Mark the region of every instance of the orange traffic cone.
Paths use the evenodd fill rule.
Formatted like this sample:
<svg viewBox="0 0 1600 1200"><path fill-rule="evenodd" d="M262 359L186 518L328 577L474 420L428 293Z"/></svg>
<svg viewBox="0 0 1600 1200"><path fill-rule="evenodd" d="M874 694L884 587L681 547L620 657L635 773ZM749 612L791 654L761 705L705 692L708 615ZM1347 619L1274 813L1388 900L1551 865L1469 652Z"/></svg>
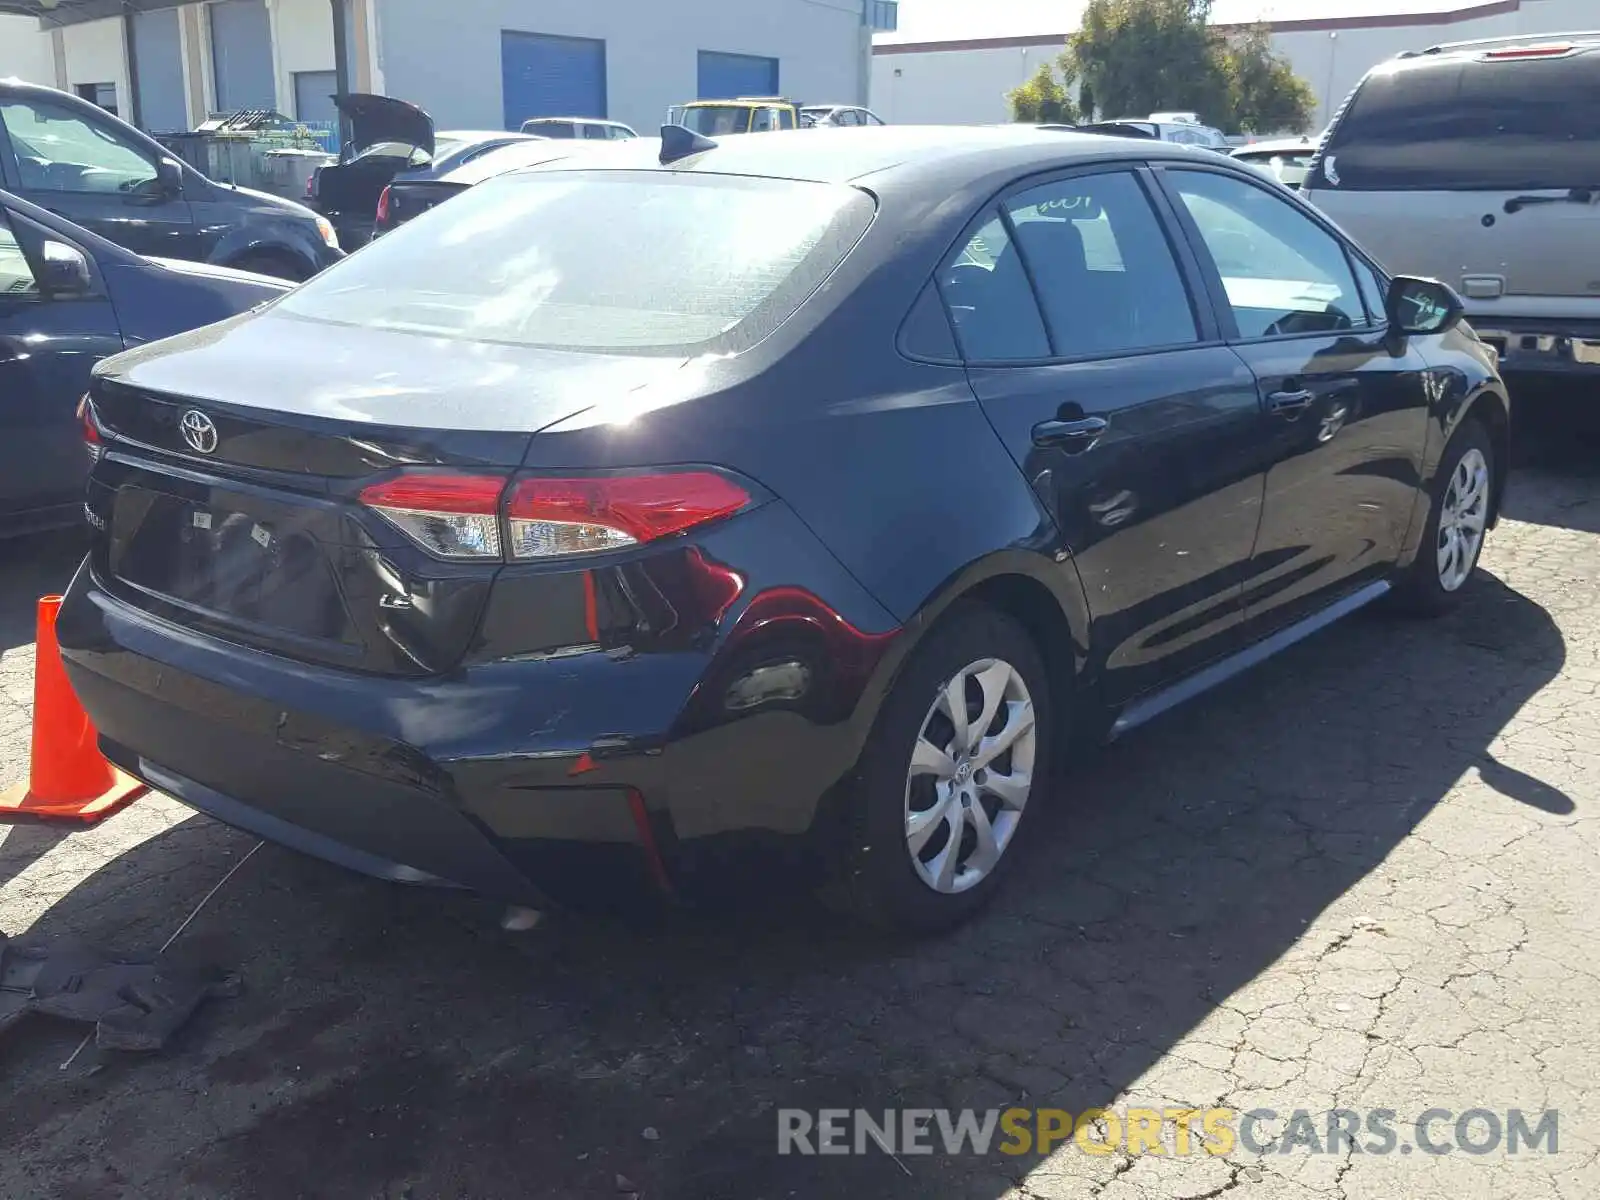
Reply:
<svg viewBox="0 0 1600 1200"><path fill-rule="evenodd" d="M0 794L0 819L16 814L95 822L145 792L145 785L115 768L98 751L96 731L71 689L58 649L55 626L62 597L49 595L38 602L34 710L29 782Z"/></svg>

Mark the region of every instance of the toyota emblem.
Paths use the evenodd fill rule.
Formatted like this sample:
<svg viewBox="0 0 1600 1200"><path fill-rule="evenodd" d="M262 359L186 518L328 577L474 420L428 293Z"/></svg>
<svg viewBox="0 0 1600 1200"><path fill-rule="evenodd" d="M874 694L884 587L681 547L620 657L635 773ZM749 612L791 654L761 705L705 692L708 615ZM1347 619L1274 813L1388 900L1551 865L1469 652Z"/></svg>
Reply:
<svg viewBox="0 0 1600 1200"><path fill-rule="evenodd" d="M199 410L190 409L183 413L179 421L179 429L186 444L195 451L202 454L210 454L216 450L218 443L218 431L212 419Z"/></svg>

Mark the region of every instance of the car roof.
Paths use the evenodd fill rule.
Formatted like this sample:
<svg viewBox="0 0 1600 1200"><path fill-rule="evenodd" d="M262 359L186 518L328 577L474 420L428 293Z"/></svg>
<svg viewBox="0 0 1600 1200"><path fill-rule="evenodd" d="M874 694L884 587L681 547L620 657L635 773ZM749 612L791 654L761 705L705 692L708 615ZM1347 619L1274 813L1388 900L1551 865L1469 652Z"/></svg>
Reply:
<svg viewBox="0 0 1600 1200"><path fill-rule="evenodd" d="M509 140L522 140L531 136L516 131L496 130L441 130L436 135L436 140L451 140L467 143L504 139Z"/></svg>
<svg viewBox="0 0 1600 1200"><path fill-rule="evenodd" d="M717 147L661 166L659 139L647 138L616 144L611 154L574 163L553 163L529 169L652 169L771 177L835 183L856 182L872 176L877 184L887 178L953 187L967 181L975 171L1014 169L1017 173L1108 160L1164 159L1213 163L1222 157L1205 148L1087 134L1039 130L1030 126L884 126L847 129L818 128L729 135L711 139Z"/></svg>
<svg viewBox="0 0 1600 1200"><path fill-rule="evenodd" d="M1444 62L1460 65L1462 61L1503 61L1485 57L1491 54L1513 57L1520 53L1530 53L1529 57L1539 57L1538 52L1553 47L1570 45L1575 52L1590 52L1600 48L1600 31L1581 31L1489 38L1443 43L1421 50L1407 50L1384 63L1385 67L1403 64L1407 69L1424 68Z"/></svg>
<svg viewBox="0 0 1600 1200"><path fill-rule="evenodd" d="M1278 154L1286 152L1315 152L1319 144L1318 138L1297 138L1269 139L1234 147L1231 152L1234 157L1241 157L1253 154Z"/></svg>

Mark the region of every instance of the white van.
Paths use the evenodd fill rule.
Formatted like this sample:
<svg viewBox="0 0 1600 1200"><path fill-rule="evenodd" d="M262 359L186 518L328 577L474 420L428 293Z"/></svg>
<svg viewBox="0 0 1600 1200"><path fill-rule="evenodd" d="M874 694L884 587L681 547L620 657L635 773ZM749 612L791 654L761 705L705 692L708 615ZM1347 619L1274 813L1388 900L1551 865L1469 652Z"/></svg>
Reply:
<svg viewBox="0 0 1600 1200"><path fill-rule="evenodd" d="M1505 370L1600 374L1600 31L1453 43L1403 55L1375 68L1364 78L1335 118L1303 185L1302 194L1346 229L1393 272L1440 278L1458 290L1478 335L1499 349Z"/></svg>

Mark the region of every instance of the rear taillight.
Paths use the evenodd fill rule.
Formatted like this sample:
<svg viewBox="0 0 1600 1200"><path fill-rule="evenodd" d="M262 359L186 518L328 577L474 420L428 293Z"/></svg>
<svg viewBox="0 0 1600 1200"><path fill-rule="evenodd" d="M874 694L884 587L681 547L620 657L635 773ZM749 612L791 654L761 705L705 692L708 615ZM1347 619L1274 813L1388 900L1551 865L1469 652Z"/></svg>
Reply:
<svg viewBox="0 0 1600 1200"><path fill-rule="evenodd" d="M751 503L750 493L736 481L711 470L578 477L526 477L509 483L501 476L423 473L404 475L364 488L359 498L427 551L445 559L530 561L623 549L671 536L740 511ZM507 536L501 539L502 516Z"/></svg>
<svg viewBox="0 0 1600 1200"><path fill-rule="evenodd" d="M733 480L705 470L653 474L574 478L528 478L513 484L508 497L509 556L518 561L619 549L669 536L739 511L751 502L749 494Z"/></svg>
<svg viewBox="0 0 1600 1200"><path fill-rule="evenodd" d="M90 398L86 393L80 400L77 411L81 434L91 465L98 462L104 451L103 437L96 418Z"/></svg>
<svg viewBox="0 0 1600 1200"><path fill-rule="evenodd" d="M376 221L378 225L383 226L387 224L390 214L391 190L389 186L385 186L379 196L376 212Z"/></svg>
<svg viewBox="0 0 1600 1200"><path fill-rule="evenodd" d="M398 477L363 489L360 498L427 551L441 558L455 560L498 560L501 556L499 502L506 480L498 476L423 474Z"/></svg>
<svg viewBox="0 0 1600 1200"><path fill-rule="evenodd" d="M315 198L317 194L317 176L315 172L307 177L304 194L306 198Z"/></svg>

